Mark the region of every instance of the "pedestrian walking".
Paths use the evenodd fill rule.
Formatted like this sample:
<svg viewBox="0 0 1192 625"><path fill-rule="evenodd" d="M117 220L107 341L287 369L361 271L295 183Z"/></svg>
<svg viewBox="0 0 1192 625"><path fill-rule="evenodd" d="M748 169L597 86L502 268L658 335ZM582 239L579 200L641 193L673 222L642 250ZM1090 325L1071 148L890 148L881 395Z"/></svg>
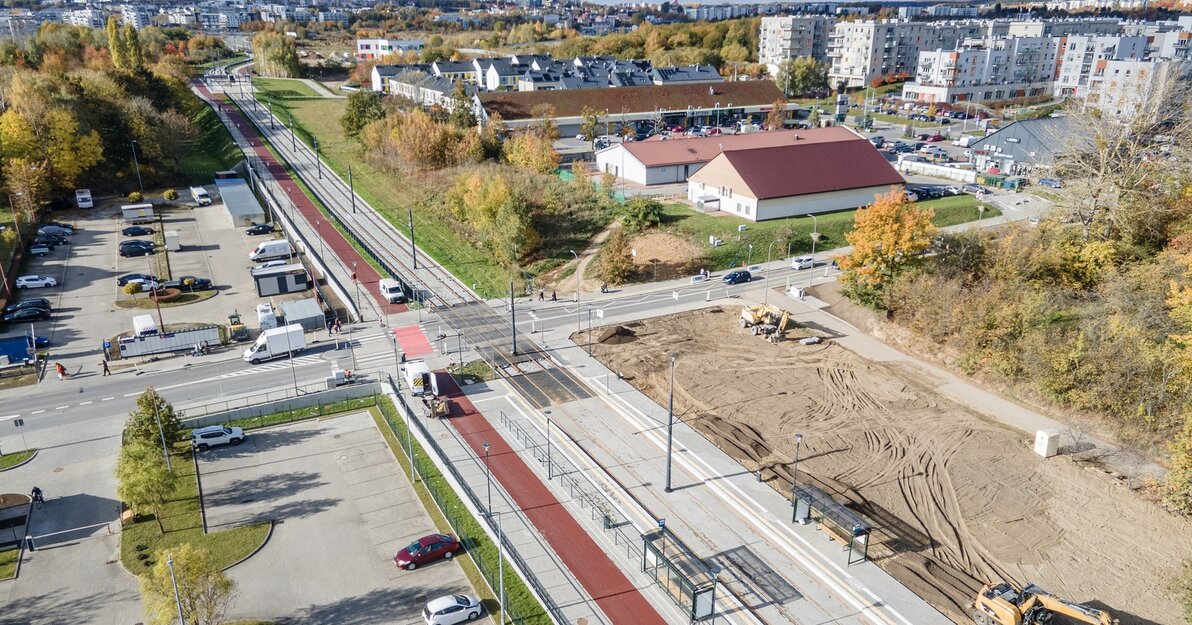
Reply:
<svg viewBox="0 0 1192 625"><path fill-rule="evenodd" d="M56 363L55 367L59 380L65 380L67 376L67 372L65 366L60 363Z"/></svg>
<svg viewBox="0 0 1192 625"><path fill-rule="evenodd" d="M44 502L43 492L38 486L34 486L31 492L31 497L32 501L36 504L39 509L41 508Z"/></svg>
<svg viewBox="0 0 1192 625"><path fill-rule="evenodd" d="M552 291L551 300L553 302L557 302L557 296L555 291Z"/></svg>
<svg viewBox="0 0 1192 625"><path fill-rule="evenodd" d="M337 319L334 325L334 329L337 334L342 332L342 324L341 320Z"/></svg>
<svg viewBox="0 0 1192 625"><path fill-rule="evenodd" d="M545 301L544 292L544 290L540 290L538 296L538 300L541 301Z"/></svg>
<svg viewBox="0 0 1192 625"><path fill-rule="evenodd" d="M102 372L102 376L110 376L110 371L107 360L103 360L105 361L101 361Z"/></svg>

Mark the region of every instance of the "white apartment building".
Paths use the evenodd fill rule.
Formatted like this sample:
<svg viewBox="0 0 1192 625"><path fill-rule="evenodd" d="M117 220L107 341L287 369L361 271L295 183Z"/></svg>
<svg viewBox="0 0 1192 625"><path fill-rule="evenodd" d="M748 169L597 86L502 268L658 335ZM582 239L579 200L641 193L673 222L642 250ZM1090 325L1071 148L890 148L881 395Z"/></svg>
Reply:
<svg viewBox="0 0 1192 625"><path fill-rule="evenodd" d="M952 49L965 39L988 37L993 24L987 21L910 22L903 20L837 22L829 39L828 56L831 61L829 72L829 83L833 87L842 82L849 87L864 87L878 76L900 74L913 75L917 67L919 52L923 50Z"/></svg>
<svg viewBox="0 0 1192 625"><path fill-rule="evenodd" d="M1074 35L1066 38L1065 47L1058 63L1057 76L1053 90L1057 97L1074 96L1084 98L1094 75L1104 70L1105 64L1110 61L1144 60L1148 42L1145 36L1106 36Z"/></svg>
<svg viewBox="0 0 1192 625"><path fill-rule="evenodd" d="M151 21L154 14L145 6L127 5L121 5L121 24L131 24L135 29L139 30L151 25Z"/></svg>
<svg viewBox="0 0 1192 625"><path fill-rule="evenodd" d="M361 60L369 60L378 59L387 55L408 51L421 51L424 43L420 40L372 38L373 39L356 39L356 59Z"/></svg>
<svg viewBox="0 0 1192 625"><path fill-rule="evenodd" d="M1148 57L1153 58L1172 60L1187 60L1192 59L1190 52L1192 48L1192 28L1186 30L1170 31L1156 34L1149 39L1150 43L1148 47Z"/></svg>
<svg viewBox="0 0 1192 625"><path fill-rule="evenodd" d="M1184 60L1178 61L1107 60L1098 64L1082 94L1086 105L1098 108L1104 115L1114 118L1130 118L1142 111L1157 113L1165 106L1181 106L1183 102L1174 102L1164 90L1170 81L1178 80L1185 81L1192 80L1192 62Z"/></svg>
<svg viewBox="0 0 1192 625"><path fill-rule="evenodd" d="M939 49L920 52L914 81L906 84L903 89L903 97L911 101L944 103L996 101L1050 95L1062 40L1058 37L1021 37L1017 38L991 38L967 40L956 50Z"/></svg>
<svg viewBox="0 0 1192 625"><path fill-rule="evenodd" d="M1120 33L1122 28L1121 20L1114 18L1073 18L1053 20L1021 20L1011 21L1006 34L1012 37L1033 37L1083 35L1115 35Z"/></svg>
<svg viewBox="0 0 1192 625"><path fill-rule="evenodd" d="M64 22L71 25L95 28L104 28L106 21L105 14L101 11L96 9L87 8L75 10L62 12L62 18Z"/></svg>
<svg viewBox="0 0 1192 625"><path fill-rule="evenodd" d="M804 15L800 16L765 17L761 21L759 36L759 62L766 65L772 74L776 74L779 64L788 59L799 57L811 57L822 62L827 62L827 44L836 22L835 17L824 15Z"/></svg>
<svg viewBox="0 0 1192 625"><path fill-rule="evenodd" d="M170 7L164 11L166 23L173 26L190 26L198 22L198 13L195 7L191 6L186 6L182 7Z"/></svg>

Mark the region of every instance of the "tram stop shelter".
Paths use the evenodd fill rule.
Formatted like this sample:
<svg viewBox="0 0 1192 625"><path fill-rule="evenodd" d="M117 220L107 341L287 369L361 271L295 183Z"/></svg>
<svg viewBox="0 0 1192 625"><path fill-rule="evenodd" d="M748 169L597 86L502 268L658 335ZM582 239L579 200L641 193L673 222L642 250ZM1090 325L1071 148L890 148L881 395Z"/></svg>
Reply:
<svg viewBox="0 0 1192 625"><path fill-rule="evenodd" d="M717 581L714 569L708 566L666 528L664 521L660 521L658 530L643 534L642 570L654 580L680 608L686 612L692 622L713 617L715 613L715 596Z"/></svg>
<svg viewBox="0 0 1192 625"><path fill-rule="evenodd" d="M793 521L801 524L813 522L832 539L842 544L848 552L847 565L866 561L869 538L872 528L862 517L852 510L837 502L813 484L794 484L792 491L794 505Z"/></svg>

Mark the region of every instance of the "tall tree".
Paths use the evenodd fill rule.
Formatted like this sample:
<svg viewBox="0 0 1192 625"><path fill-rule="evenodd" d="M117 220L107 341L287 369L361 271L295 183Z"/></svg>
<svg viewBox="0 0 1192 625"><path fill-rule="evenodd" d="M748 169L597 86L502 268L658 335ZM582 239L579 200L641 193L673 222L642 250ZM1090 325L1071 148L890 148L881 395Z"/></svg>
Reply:
<svg viewBox="0 0 1192 625"><path fill-rule="evenodd" d="M550 104L541 104L533 107L531 111L531 117L540 121L536 128L536 133L541 137L549 142L553 142L559 138L561 134L555 119L557 114L555 107Z"/></svg>
<svg viewBox="0 0 1192 625"><path fill-rule="evenodd" d="M141 580L141 592L151 625L169 625L177 620L179 605L186 623L197 625L217 625L222 623L236 596L235 582L221 570L206 550L187 543L169 548L155 554L156 561L149 575ZM175 581L177 590L177 603L175 597ZM172 562L173 568L172 574L169 566Z"/></svg>
<svg viewBox="0 0 1192 625"><path fill-rule="evenodd" d="M766 125L769 130L780 130L784 128L787 115L786 107L787 103L785 100L777 100L772 104L771 109L766 118Z"/></svg>
<svg viewBox="0 0 1192 625"><path fill-rule="evenodd" d="M589 141L593 141L598 134L601 121L599 112L595 109L589 106L585 106L581 113L581 123L579 129L581 134Z"/></svg>
<svg viewBox="0 0 1192 625"><path fill-rule="evenodd" d="M601 249L599 260L599 267L601 278L605 281L612 284L620 284L632 277L634 266L628 234L621 228L615 228Z"/></svg>
<svg viewBox="0 0 1192 625"><path fill-rule="evenodd" d="M842 270L841 281L854 293L871 305L885 305L882 300L883 290L903 269L919 259L919 254L930 245L935 229L931 222L934 212L931 208L922 209L907 200L905 192L900 188L892 188L889 193L876 197L872 205L858 209L853 230L845 236L853 250L837 259Z"/></svg>
<svg viewBox="0 0 1192 625"><path fill-rule="evenodd" d="M657 200L648 196L636 196L626 202L622 209L622 223L625 229L631 232L639 232L650 227L657 226L661 221L663 214L663 205Z"/></svg>
<svg viewBox="0 0 1192 625"><path fill-rule="evenodd" d="M161 533L165 533L161 512L161 506L177 487L177 476L165 463L161 447L145 441L135 440L121 447L115 473L117 480L117 493L121 500L137 515L153 512Z"/></svg>
<svg viewBox="0 0 1192 625"><path fill-rule="evenodd" d="M123 30L123 38L126 57L126 68L136 71L144 68L144 58L138 33L131 23L126 23Z"/></svg>
<svg viewBox="0 0 1192 625"><path fill-rule="evenodd" d="M123 68L127 67L128 61L128 54L125 42L122 36L119 24L115 17L109 17L106 24L107 42L113 65L118 68Z"/></svg>
<svg viewBox="0 0 1192 625"><path fill-rule="evenodd" d="M795 97L814 90L827 88L827 67L811 57L797 57L780 62L775 79L776 85L782 90L787 97Z"/></svg>
<svg viewBox="0 0 1192 625"><path fill-rule="evenodd" d="M365 126L373 121L385 118L385 111L379 93L368 90L359 90L350 93L347 98L344 114L340 117L340 125L346 135L355 138Z"/></svg>
<svg viewBox="0 0 1192 625"><path fill-rule="evenodd" d="M558 166L559 158L549 141L537 134L530 132L521 132L504 143L505 158L510 163L528 170L540 173L552 173Z"/></svg>
<svg viewBox="0 0 1192 625"><path fill-rule="evenodd" d="M448 120L456 127L462 129L471 129L477 127L477 121L473 106L472 99L468 96L466 86L462 82L455 85L451 98L451 109Z"/></svg>
<svg viewBox="0 0 1192 625"><path fill-rule="evenodd" d="M125 441L144 441L159 446L163 433L168 445L177 440L181 428L179 419L172 405L151 387L138 396L135 409L131 411L125 429Z"/></svg>

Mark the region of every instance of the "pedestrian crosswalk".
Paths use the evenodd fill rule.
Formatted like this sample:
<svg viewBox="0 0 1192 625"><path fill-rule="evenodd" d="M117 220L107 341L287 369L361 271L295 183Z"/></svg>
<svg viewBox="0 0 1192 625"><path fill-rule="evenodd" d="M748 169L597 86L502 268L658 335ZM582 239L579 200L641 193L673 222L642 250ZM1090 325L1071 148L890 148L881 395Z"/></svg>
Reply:
<svg viewBox="0 0 1192 625"><path fill-rule="evenodd" d="M220 374L219 378L231 378L283 369L287 369L291 367L291 361L288 359L283 359L260 365L247 369ZM304 356L298 356L293 359L293 366L306 366L325 362L319 355L306 355Z"/></svg>

